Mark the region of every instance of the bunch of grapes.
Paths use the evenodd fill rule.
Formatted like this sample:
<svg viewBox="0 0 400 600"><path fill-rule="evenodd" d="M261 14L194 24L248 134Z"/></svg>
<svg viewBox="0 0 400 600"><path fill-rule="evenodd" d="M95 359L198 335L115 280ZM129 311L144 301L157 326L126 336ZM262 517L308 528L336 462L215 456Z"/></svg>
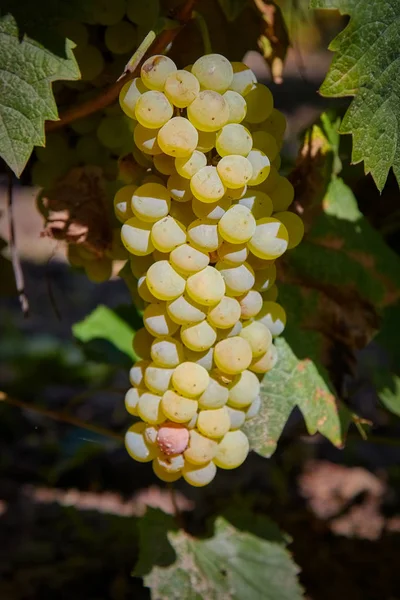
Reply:
<svg viewBox="0 0 400 600"><path fill-rule="evenodd" d="M303 234L303 223L296 214L287 210L293 199L293 189L289 181L278 174L280 149L285 129L284 116L274 109L271 91L256 80L254 73L244 63L231 63L222 55L212 54L198 59L194 64L180 71L167 56L153 56L142 65L141 76L126 84L120 94L120 105L132 122L135 145L149 165L139 185L132 183L119 189L113 202L117 218L122 222L121 239L131 256L132 271L137 280L138 293L145 303L143 316L144 326L134 337L134 351L142 358L130 370L131 389L126 393L126 407L129 413L140 418L126 433L126 447L133 458L141 462L152 461L154 471L163 481L174 481L182 476L190 485L199 486L210 484L218 468L233 469L242 464L249 451L248 439L241 429L245 421L255 416L260 408L260 378L274 367L278 355L272 339L283 332L286 320L285 311L277 302L275 259L299 243Z"/></svg>

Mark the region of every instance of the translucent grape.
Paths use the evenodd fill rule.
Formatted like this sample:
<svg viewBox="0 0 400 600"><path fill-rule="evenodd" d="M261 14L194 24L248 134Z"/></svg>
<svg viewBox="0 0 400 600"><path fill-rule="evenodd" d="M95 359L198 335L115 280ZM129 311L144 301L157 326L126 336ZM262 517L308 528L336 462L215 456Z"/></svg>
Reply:
<svg viewBox="0 0 400 600"><path fill-rule="evenodd" d="M136 102L135 109L135 117L143 126L152 129L159 129L173 117L173 107L169 101L163 93L155 90L150 90L140 95Z"/></svg>
<svg viewBox="0 0 400 600"><path fill-rule="evenodd" d="M146 275L141 275L143 276L140 276L137 282L137 290L139 295L145 302L150 303L156 303L160 301L150 292L150 291L147 284Z"/></svg>
<svg viewBox="0 0 400 600"><path fill-rule="evenodd" d="M172 321L167 312L165 303L159 303L157 304L149 304L146 308L143 315L143 321L144 325L151 335L156 336L171 336L178 330L178 325L173 321Z"/></svg>
<svg viewBox="0 0 400 600"><path fill-rule="evenodd" d="M164 392L168 390L170 385L171 379L174 369L172 368L160 367L154 363L150 363L146 369L145 374L145 385L152 393L157 394L162 396Z"/></svg>
<svg viewBox="0 0 400 600"><path fill-rule="evenodd" d="M241 310L241 319L249 319L255 317L260 311L262 307L263 298L259 292L254 290L249 290L246 294L238 298L240 304ZM258 273L255 273L256 278Z"/></svg>
<svg viewBox="0 0 400 600"><path fill-rule="evenodd" d="M249 420L253 418L258 414L261 407L261 399L258 395L255 399L247 409L246 411L246 415L245 420Z"/></svg>
<svg viewBox="0 0 400 600"><path fill-rule="evenodd" d="M181 158L188 157L192 155L197 146L199 137L196 129L185 117L173 117L161 128L158 134L158 142L160 147L165 154L175 157Z"/></svg>
<svg viewBox="0 0 400 600"><path fill-rule="evenodd" d="M245 117L247 110L247 106L246 102L243 97L243 96L234 91L229 90L222 95L228 104L229 108L229 123L241 123Z"/></svg>
<svg viewBox="0 0 400 600"><path fill-rule="evenodd" d="M190 421L197 411L198 405L197 401L180 395L172 390L168 390L163 395L161 403L162 409L167 417L172 421L176 423L184 423Z"/></svg>
<svg viewBox="0 0 400 600"><path fill-rule="evenodd" d="M249 368L252 371L256 373L261 374L268 372L276 365L278 358L276 347L272 344L268 350L265 354L258 358L254 358Z"/></svg>
<svg viewBox="0 0 400 600"><path fill-rule="evenodd" d="M257 79L254 73L248 66L243 63L239 62L232 62L233 74L233 78L229 88L243 96L247 96L248 93L254 88L257 83Z"/></svg>
<svg viewBox="0 0 400 600"><path fill-rule="evenodd" d="M137 408L138 414L141 419L147 423L154 425L163 423L167 419L162 409L161 402L161 395L155 394L148 392L144 392L140 397Z"/></svg>
<svg viewBox="0 0 400 600"><path fill-rule="evenodd" d="M286 323L286 315L285 311L282 306L275 302L265 301L260 312L257 316L257 321L265 325L269 330L274 337L280 335L283 331L285 327Z"/></svg>
<svg viewBox="0 0 400 600"><path fill-rule="evenodd" d="M292 203L294 199L294 189L291 183L287 179L283 177L279 177L277 182L270 194L273 204L274 212L279 212L286 211Z"/></svg>
<svg viewBox="0 0 400 600"><path fill-rule="evenodd" d="M131 207L135 215L143 221L151 223L155 222L168 214L170 206L170 194L166 187L158 183L146 183L136 189L132 197Z"/></svg>
<svg viewBox="0 0 400 600"><path fill-rule="evenodd" d="M237 204L227 210L218 223L218 229L219 233L224 240L233 244L241 244L247 242L254 234L256 230L256 221L248 207Z"/></svg>
<svg viewBox="0 0 400 600"><path fill-rule="evenodd" d="M226 287L226 293L231 296L240 296L249 291L253 287L255 279L254 272L248 263L244 263L240 265L233 265L222 262L216 263L216 268L222 276Z"/></svg>
<svg viewBox="0 0 400 600"><path fill-rule="evenodd" d="M170 337L164 338L157 338L152 342L150 350L151 358L156 364L162 367L175 367L183 361L184 355L182 343L177 339Z"/></svg>
<svg viewBox="0 0 400 600"><path fill-rule="evenodd" d="M209 263L209 257L208 253L203 252L187 244L183 244L171 251L170 258L170 262L177 271L183 275L188 276L204 269Z"/></svg>
<svg viewBox="0 0 400 600"><path fill-rule="evenodd" d="M210 324L214 327L225 329L232 327L240 318L241 312L240 304L236 299L226 296L224 296L220 302L209 310L207 318Z"/></svg>
<svg viewBox="0 0 400 600"><path fill-rule="evenodd" d="M139 360L132 366L129 372L129 378L131 385L135 387L141 387L144 383L144 377L145 371L149 364L149 361Z"/></svg>
<svg viewBox="0 0 400 600"><path fill-rule="evenodd" d="M201 487L209 484L214 478L216 474L217 470L216 465L212 461L207 464L198 466L191 464L190 462L186 462L185 466L182 470L182 474L186 482L195 487Z"/></svg>
<svg viewBox="0 0 400 600"><path fill-rule="evenodd" d="M195 220L195 216L192 209L192 203L190 202L184 203L180 203L172 200L170 208L170 212L169 214L181 223L186 227L187 227Z"/></svg>
<svg viewBox="0 0 400 600"><path fill-rule="evenodd" d="M119 189L115 195L113 204L115 214L118 220L123 223L134 216L131 209L131 201L133 194L138 187L135 185L127 185Z"/></svg>
<svg viewBox="0 0 400 600"><path fill-rule="evenodd" d="M229 388L229 393L228 404L236 408L244 408L250 405L258 395L260 391L260 383L256 375L252 372L248 370L244 370L232 383Z"/></svg>
<svg viewBox="0 0 400 600"><path fill-rule="evenodd" d="M248 342L252 350L253 358L261 357L262 355L266 353L272 343L272 336L270 330L259 320L251 322L247 321L244 325L239 335Z"/></svg>
<svg viewBox="0 0 400 600"><path fill-rule="evenodd" d="M217 171L224 185L234 189L241 188L251 180L253 173L252 164L245 157L238 155L230 155L222 158L217 165Z"/></svg>
<svg viewBox="0 0 400 600"><path fill-rule="evenodd" d="M220 408L227 403L229 395L228 385L222 381L218 371L211 371L208 386L198 399L199 407L202 409L213 409Z"/></svg>
<svg viewBox="0 0 400 600"><path fill-rule="evenodd" d="M222 128L229 121L229 105L221 94L215 91L210 90L206 90L199 93L195 100L187 107L187 114L190 121L198 130L208 132L215 132Z"/></svg>
<svg viewBox="0 0 400 600"><path fill-rule="evenodd" d="M246 415L245 411L243 410L234 408L228 405L227 404L227 408L229 415L229 416L231 423L230 430L236 430L242 427L245 421Z"/></svg>
<svg viewBox="0 0 400 600"><path fill-rule="evenodd" d="M247 190L247 185L244 186L240 188L234 189L227 188L226 195L226 197L232 200L240 200L246 194Z"/></svg>
<svg viewBox="0 0 400 600"><path fill-rule="evenodd" d="M119 98L119 102L122 109L126 115L132 119L136 119L135 113L135 109L136 103L139 97L148 90L141 80L140 78L136 78L131 81L126 82L120 91Z"/></svg>
<svg viewBox="0 0 400 600"><path fill-rule="evenodd" d="M197 352L193 351L188 348L185 348L185 355L186 359L197 364L201 365L209 371L214 367L213 356L214 350L211 348L205 351L201 352Z"/></svg>
<svg viewBox="0 0 400 600"><path fill-rule="evenodd" d="M185 108L191 104L200 92L200 85L196 77L190 72L183 70L179 70L169 74L165 82L164 92L171 103L180 108Z"/></svg>
<svg viewBox="0 0 400 600"><path fill-rule="evenodd" d="M273 210L273 205L272 201L268 195L261 191L253 188L248 188L246 192L240 200L239 198L239 204L246 207L251 210L253 216L256 220L267 217L271 217Z"/></svg>
<svg viewBox="0 0 400 600"><path fill-rule="evenodd" d="M217 332L217 341L220 341L227 338L232 337L238 336L242 328L242 324L240 320L236 323L231 328L223 329L218 329Z"/></svg>
<svg viewBox="0 0 400 600"><path fill-rule="evenodd" d="M128 128L125 118L118 116L106 116L101 120L96 132L98 138L102 145L109 149L114 150L121 148L122 146L128 148L132 147L131 133Z"/></svg>
<svg viewBox="0 0 400 600"><path fill-rule="evenodd" d="M218 154L222 157L230 155L240 155L246 158L253 146L253 142L251 134L247 128L242 125L234 123L229 123L223 127L217 134L215 143Z"/></svg>
<svg viewBox="0 0 400 600"><path fill-rule="evenodd" d="M235 244L228 242L224 241L218 249L217 251L219 260L230 264L231 265L239 265L246 261L248 254L247 244Z"/></svg>
<svg viewBox="0 0 400 600"><path fill-rule="evenodd" d="M270 115L260 124L260 128L270 133L276 140L279 145L281 145L286 129L286 119L284 115L279 111L277 109L273 109Z"/></svg>
<svg viewBox="0 0 400 600"><path fill-rule="evenodd" d="M208 386L209 380L209 374L205 368L193 362L183 362L175 368L172 377L172 385L178 393L186 397L192 398L196 398L202 394Z"/></svg>
<svg viewBox="0 0 400 600"><path fill-rule="evenodd" d="M217 366L223 372L230 374L237 374L248 368L250 366L252 359L252 350L246 339L236 336L219 341L216 345L214 351L214 359Z"/></svg>
<svg viewBox="0 0 400 600"><path fill-rule="evenodd" d="M208 438L200 433L194 428L189 435L189 444L184 453L185 459L190 463L196 465L204 465L214 458L217 447L217 442Z"/></svg>
<svg viewBox="0 0 400 600"><path fill-rule="evenodd" d="M216 222L208 219L197 219L191 223L187 230L187 237L191 244L198 249L207 252L213 252L218 248L222 241L218 231L218 226Z"/></svg>
<svg viewBox="0 0 400 600"><path fill-rule="evenodd" d="M169 176L175 173L175 160L173 157L163 153L154 156L153 162L155 167L161 174ZM153 131L155 130L150 130Z"/></svg>
<svg viewBox="0 0 400 600"><path fill-rule="evenodd" d="M276 279L277 272L276 267L274 263L266 263L265 268L255 271L255 281L254 288L259 292L263 292L270 288L274 283Z"/></svg>
<svg viewBox="0 0 400 600"><path fill-rule="evenodd" d="M193 65L191 71L193 75L197 78L203 88L217 92L225 92L232 83L233 75L233 71L231 63L223 56L219 54L208 54L198 59Z"/></svg>
<svg viewBox="0 0 400 600"><path fill-rule="evenodd" d="M153 470L155 474L160 480L165 482L170 483L177 481L181 476L181 472L169 472L161 466L158 460L154 459L152 463Z"/></svg>
<svg viewBox="0 0 400 600"><path fill-rule="evenodd" d="M198 131L198 139L197 150L204 153L211 151L215 147L216 141L216 132L210 132Z"/></svg>
<svg viewBox="0 0 400 600"><path fill-rule="evenodd" d="M197 150L195 150L190 156L178 158L175 159L175 166L176 170L180 176L187 179L191 179L195 173L203 167L207 165L207 159L204 153Z"/></svg>
<svg viewBox="0 0 400 600"><path fill-rule="evenodd" d="M186 284L186 291L190 298L201 305L212 306L221 301L225 293L225 283L222 275L214 267L208 266L202 270L188 277Z"/></svg>
<svg viewBox="0 0 400 600"><path fill-rule="evenodd" d="M182 325L180 333L181 339L185 346L191 350L197 352L206 351L214 345L217 335L215 329L205 320L195 324Z"/></svg>
<svg viewBox="0 0 400 600"><path fill-rule="evenodd" d="M278 289L276 285L274 285L266 291L262 292L262 297L264 301L269 301L276 302L276 301L278 297Z"/></svg>
<svg viewBox="0 0 400 600"><path fill-rule="evenodd" d="M158 250L164 253L168 253L175 249L178 246L185 243L186 239L186 231L185 227L172 217L168 215L154 224L152 230L151 237L154 247Z"/></svg>
<svg viewBox="0 0 400 600"><path fill-rule="evenodd" d="M144 1L132 0L126 0L126 13L128 18L134 23L138 25L146 31L146 32L153 28L159 15L160 6L159 5L159 0L148 0Z"/></svg>
<svg viewBox="0 0 400 600"><path fill-rule="evenodd" d="M95 22L96 22L102 25L112 25L118 23L123 19L125 12L125 0L113 0L113 2L109 2L109 0L92 0L89 6L91 15L93 15Z"/></svg>
<svg viewBox="0 0 400 600"><path fill-rule="evenodd" d="M247 109L246 120L250 123L260 123L266 119L271 113L273 109L273 96L269 89L264 84L257 83L249 92L246 96Z"/></svg>
<svg viewBox="0 0 400 600"><path fill-rule="evenodd" d="M264 152L267 156L271 163L277 157L279 150L277 143L274 137L270 133L263 131L257 131L252 134L254 146Z"/></svg>
<svg viewBox="0 0 400 600"><path fill-rule="evenodd" d="M274 214L274 218L278 219L286 228L288 232L289 238L288 245L288 249L291 249L297 246L301 241L304 235L304 225L302 219L295 213L287 211L282 212L278 212Z"/></svg>
<svg viewBox="0 0 400 600"><path fill-rule="evenodd" d="M197 199L198 198L193 198L192 202L192 206L194 214L200 219L207 219L213 221L219 221L231 205L233 200L225 196L217 202L211 203L207 203Z"/></svg>
<svg viewBox="0 0 400 600"><path fill-rule="evenodd" d="M140 124L137 124L134 131L134 141L137 148L142 152L146 154L154 156L158 155L162 155L162 151L158 143L158 129L150 129L145 127Z"/></svg>
<svg viewBox="0 0 400 600"><path fill-rule="evenodd" d="M108 26L105 32L105 43L108 49L115 54L122 54L130 52L135 47L137 42L136 37L136 29L131 24L126 21L120 21L112 25Z"/></svg>
<svg viewBox="0 0 400 600"><path fill-rule="evenodd" d="M247 436L242 431L239 430L227 432L221 441L219 442L214 461L217 466L224 469L233 469L238 467L246 460L249 450L249 442Z"/></svg>
<svg viewBox="0 0 400 600"><path fill-rule="evenodd" d="M190 181L190 187L193 194L196 198L204 202L209 203L215 202L221 199L225 193L225 187L219 175L216 167L212 166L205 166L196 172Z"/></svg>
<svg viewBox="0 0 400 600"><path fill-rule="evenodd" d="M278 220L271 217L269 218L264 218L257 221L256 230L252 238L248 241L248 246L251 252L260 258L267 260L273 260L279 257L286 251L288 244L288 234L285 226Z"/></svg>
<svg viewBox="0 0 400 600"><path fill-rule="evenodd" d="M136 217L131 217L122 225L121 234L121 239L127 250L131 253L139 256L143 256L151 253L155 249L151 241L151 230L152 224L143 222Z"/></svg>
<svg viewBox="0 0 400 600"><path fill-rule="evenodd" d="M268 177L270 170L270 162L267 156L260 150L253 148L247 156L248 161L252 164L252 176L248 183L248 184L253 186L262 183Z"/></svg>
<svg viewBox="0 0 400 600"><path fill-rule="evenodd" d="M130 427L125 436L125 446L130 456L139 462L150 462L157 455L157 449L153 446L147 444L144 438L144 431L146 427L146 424L142 422L138 422Z"/></svg>
<svg viewBox="0 0 400 600"><path fill-rule="evenodd" d="M140 396L144 391L136 388L130 388L127 392L125 396L125 407L128 413L134 416L138 416L137 408Z"/></svg>
<svg viewBox="0 0 400 600"><path fill-rule="evenodd" d="M150 291L154 296L160 300L172 300L183 294L186 282L184 278L176 272L170 263L166 260L162 260L154 263L148 270L146 276L147 283Z"/></svg>
<svg viewBox="0 0 400 600"><path fill-rule="evenodd" d="M148 89L153 90L163 91L167 79L170 74L176 72L177 68L174 62L169 57L162 55L154 55L146 60L141 67L141 79Z"/></svg>
<svg viewBox="0 0 400 600"><path fill-rule="evenodd" d="M226 407L224 406L220 408L209 410L200 410L198 415L197 426L198 429L203 435L213 439L222 437L230 429L230 421L229 414Z"/></svg>
<svg viewBox="0 0 400 600"><path fill-rule="evenodd" d="M179 202L186 202L192 199L193 197L190 187L190 182L188 179L184 178L177 173L173 173L168 179L167 186L173 199Z"/></svg>
<svg viewBox="0 0 400 600"><path fill-rule="evenodd" d="M189 298L183 295L167 303L167 310L169 315L174 322L181 325L197 323L205 319L206 317L205 307L198 304Z"/></svg>

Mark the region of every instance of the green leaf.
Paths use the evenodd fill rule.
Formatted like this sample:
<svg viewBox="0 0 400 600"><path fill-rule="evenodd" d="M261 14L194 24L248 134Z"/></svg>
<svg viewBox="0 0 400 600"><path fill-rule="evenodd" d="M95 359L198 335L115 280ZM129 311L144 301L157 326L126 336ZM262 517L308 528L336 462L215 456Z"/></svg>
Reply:
<svg viewBox="0 0 400 600"><path fill-rule="evenodd" d="M381 369L373 374L373 380L377 388L380 400L389 411L400 417L400 378L389 371Z"/></svg>
<svg viewBox="0 0 400 600"><path fill-rule="evenodd" d="M193 538L183 531L172 531L170 518L157 511L149 509L139 523L140 539L139 569L135 569L135 575L143 574L145 585L151 589L151 597L155 600L240 600L298 600L302 598L302 591L296 579L298 569L281 541L264 539L246 531L238 530L222 517L215 519L213 535L206 539Z"/></svg>
<svg viewBox="0 0 400 600"><path fill-rule="evenodd" d="M240 14L247 4L247 0L218 0L220 6L227 20L231 22L237 19Z"/></svg>
<svg viewBox="0 0 400 600"><path fill-rule="evenodd" d="M72 51L73 43L68 40L64 42L66 58L58 56L36 41L28 37L21 32L15 18L11 14L7 14L0 19L0 79L2 86L2 92L0 100L0 155L18 177L20 176L35 145L45 146L45 135L44 126L45 120L57 120L58 113L51 87L51 83L58 80L74 80L80 77L79 69Z"/></svg>
<svg viewBox="0 0 400 600"><path fill-rule="evenodd" d="M400 42L400 3L392 0L381 0L374 2L355 0L311 0L311 8L336 9L351 17L347 26L330 45L330 49L336 53L327 76L320 90L323 95L330 97L355 96L342 122L341 133L353 134L353 146L352 159L355 164L364 161L365 173L371 173L379 190L383 189L391 166L400 183L400 147L397 134L400 124L400 108L397 88L400 75L400 67L397 50Z"/></svg>
<svg viewBox="0 0 400 600"><path fill-rule="evenodd" d="M252 450L265 457L269 457L274 453L280 436L291 413L296 406L300 409L304 418L308 431L311 435L319 432L332 442L337 447L343 446L346 433L351 420L351 414L345 406L336 400L326 372L318 362L310 359L307 346L303 350L304 359L298 357L284 338L275 340L278 353L278 363L263 379L261 392L262 404L260 412L257 418L250 421L245 427L245 431L249 438Z"/></svg>

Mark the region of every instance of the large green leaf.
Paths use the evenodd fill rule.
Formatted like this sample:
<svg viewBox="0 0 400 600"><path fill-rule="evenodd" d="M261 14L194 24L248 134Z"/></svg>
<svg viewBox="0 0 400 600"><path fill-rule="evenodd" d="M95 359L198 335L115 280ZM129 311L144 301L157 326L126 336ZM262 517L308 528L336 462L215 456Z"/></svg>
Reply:
<svg viewBox="0 0 400 600"><path fill-rule="evenodd" d="M383 189L391 166L397 178L400 182L400 146L398 140L398 131L400 124L399 84L400 74L400 65L398 57L398 49L400 42L400 3L396 0L311 0L311 8L337 9L343 14L351 15L347 26L330 45L330 49L336 53L327 76L321 88L321 94L331 97L355 96L342 123L341 133L353 134L353 150L352 159L355 164L364 161L365 173L371 173L379 190Z"/></svg>
<svg viewBox="0 0 400 600"><path fill-rule="evenodd" d="M57 55L37 41L24 34L24 27L10 14L5 14L0 19L0 78L1 86L0 109L0 155L18 177L21 174L35 145L41 146L45 144L44 120L57 120L58 113L51 87L52 82L59 80L74 80L80 77L79 69L72 52L73 43L68 40L63 41L65 57ZM39 5L35 10L40 11Z"/></svg>
<svg viewBox="0 0 400 600"><path fill-rule="evenodd" d="M140 539L140 549L139 560L134 572L136 576L144 576L145 585L151 589L151 597L156 600L299 600L302 596L302 592L296 578L298 569L283 544L274 534L271 540L266 536L262 538L246 531L238 530L222 517L216 518L213 536L205 539L195 539L182 530L174 532L171 518L158 511L149 509L139 523ZM265 534L267 528L261 528L261 535Z"/></svg>

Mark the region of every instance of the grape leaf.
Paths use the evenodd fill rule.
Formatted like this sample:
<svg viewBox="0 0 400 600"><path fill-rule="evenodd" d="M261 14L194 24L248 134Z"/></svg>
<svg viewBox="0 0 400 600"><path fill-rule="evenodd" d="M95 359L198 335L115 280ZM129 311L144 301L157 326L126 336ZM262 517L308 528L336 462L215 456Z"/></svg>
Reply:
<svg viewBox="0 0 400 600"><path fill-rule="evenodd" d="M172 530L170 518L159 511L149 509L139 523L140 539L139 561L134 571L134 576L144 575L145 585L151 589L151 597L155 600L220 600L241 600L248 598L254 600L299 600L303 595L296 578L298 569L282 543L273 538L262 538L248 532L237 529L222 517L215 519L213 536L205 539L195 539L182 530Z"/></svg>
<svg viewBox="0 0 400 600"><path fill-rule="evenodd" d="M400 2L391 0L380 0L376 3L365 0L311 0L311 8L337 9L343 14L350 15L350 20L346 28L334 39L329 48L336 53L331 66L320 91L325 96L332 97L355 96L343 120L340 132L346 134L353 134L353 145L352 160L355 164L364 161L365 173L371 173L379 190L383 189L391 166L400 183L400 147L398 139L398 131L400 123L400 109L398 84L400 76L400 67L397 50L400 40Z"/></svg>
<svg viewBox="0 0 400 600"><path fill-rule="evenodd" d="M0 18L0 79L2 90L0 102L0 155L18 177L20 176L35 145L43 146L45 142L44 120L57 120L58 112L50 84L57 80L74 80L80 77L79 69L72 52L73 43L65 39L65 47L66 59L54 54L38 42L25 35L21 36L16 19L9 13Z"/></svg>

